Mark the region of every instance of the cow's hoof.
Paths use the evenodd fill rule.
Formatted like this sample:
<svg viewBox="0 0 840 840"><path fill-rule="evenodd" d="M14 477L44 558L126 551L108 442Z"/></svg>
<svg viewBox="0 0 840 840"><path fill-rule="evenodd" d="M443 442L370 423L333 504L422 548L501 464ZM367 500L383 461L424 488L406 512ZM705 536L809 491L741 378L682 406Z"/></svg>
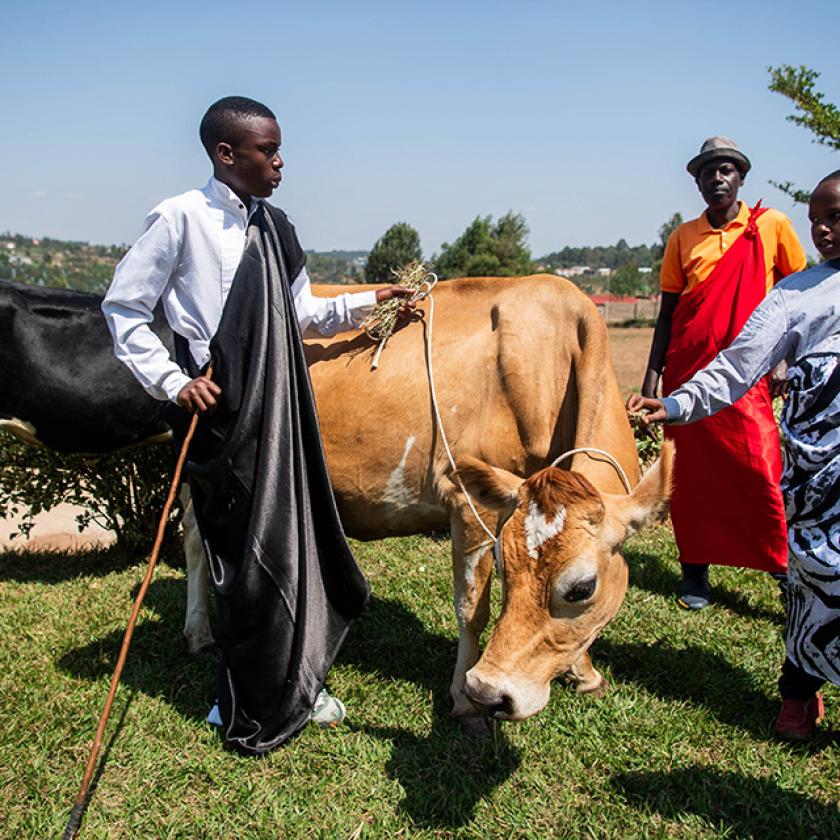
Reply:
<svg viewBox="0 0 840 840"><path fill-rule="evenodd" d="M476 738L486 738L491 736L495 733L496 720L484 715L471 715L469 716L462 716L457 719L464 734Z"/></svg>
<svg viewBox="0 0 840 840"><path fill-rule="evenodd" d="M582 694L595 699L602 699L607 694L610 689L610 686L607 680L602 677L601 678L600 682L590 687L578 686L577 691Z"/></svg>

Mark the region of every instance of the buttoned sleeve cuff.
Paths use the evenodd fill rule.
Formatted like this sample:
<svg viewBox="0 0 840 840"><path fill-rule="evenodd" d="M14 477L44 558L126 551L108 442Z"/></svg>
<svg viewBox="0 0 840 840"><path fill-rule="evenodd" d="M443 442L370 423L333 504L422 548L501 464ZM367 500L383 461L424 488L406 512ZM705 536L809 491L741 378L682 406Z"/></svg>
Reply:
<svg viewBox="0 0 840 840"><path fill-rule="evenodd" d="M364 310L364 315L368 315L377 303L375 290L367 291L349 294L348 296L351 307L358 310Z"/></svg>
<svg viewBox="0 0 840 840"><path fill-rule="evenodd" d="M169 401L177 404L177 398L182 389L191 381L191 378L178 369L165 376L160 386Z"/></svg>

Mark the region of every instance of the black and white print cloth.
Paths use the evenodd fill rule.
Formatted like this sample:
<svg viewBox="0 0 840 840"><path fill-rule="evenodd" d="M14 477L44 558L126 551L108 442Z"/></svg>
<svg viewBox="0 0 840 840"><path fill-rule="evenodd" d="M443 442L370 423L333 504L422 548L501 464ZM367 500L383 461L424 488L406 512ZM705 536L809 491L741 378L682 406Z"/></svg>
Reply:
<svg viewBox="0 0 840 840"><path fill-rule="evenodd" d="M788 613L786 638L787 656L807 673L840 685L840 336L835 335L817 344L789 369L790 392L785 404L781 422L785 443L785 457L782 484L789 530Z"/></svg>

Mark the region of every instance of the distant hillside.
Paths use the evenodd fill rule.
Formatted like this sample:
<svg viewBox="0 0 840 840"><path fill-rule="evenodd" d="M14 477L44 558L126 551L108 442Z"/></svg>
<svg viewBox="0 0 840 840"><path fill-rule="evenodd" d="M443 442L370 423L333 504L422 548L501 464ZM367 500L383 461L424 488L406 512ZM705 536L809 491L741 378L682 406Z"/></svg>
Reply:
<svg viewBox="0 0 840 840"><path fill-rule="evenodd" d="M645 244L630 247L624 239L620 239L615 245L603 246L563 247L565 248L548 254L537 261L553 270L565 268L586 267L593 271L602 268L615 269L632 262L638 267L652 267L661 256L661 247L657 245L650 246Z"/></svg>
<svg viewBox="0 0 840 840"><path fill-rule="evenodd" d="M364 269L369 251L347 251L335 250L323 252L307 250L307 271L313 283L344 284L361 283L365 282Z"/></svg>
<svg viewBox="0 0 840 840"><path fill-rule="evenodd" d="M40 239L7 232L0 234L0 279L55 288L68 288L103 294L110 283L116 265L128 249L128 245L92 245L86 242L67 241L48 238ZM368 251L333 251L324 252L307 251L307 270L313 282L346 284L364 282L364 266Z"/></svg>

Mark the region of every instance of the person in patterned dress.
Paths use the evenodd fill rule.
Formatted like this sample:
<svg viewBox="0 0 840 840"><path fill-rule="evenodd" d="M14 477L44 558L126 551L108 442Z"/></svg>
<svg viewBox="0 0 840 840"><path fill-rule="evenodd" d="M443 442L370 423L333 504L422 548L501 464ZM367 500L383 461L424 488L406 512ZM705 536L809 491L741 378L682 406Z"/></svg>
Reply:
<svg viewBox="0 0 840 840"><path fill-rule="evenodd" d="M825 177L815 188L809 204L812 238L825 262L783 279L753 313L733 342L703 369L662 400L632 395L627 403L631 411L647 410L646 422L689 423L708 417L737 401L776 364L786 360L788 392L780 423L785 449L781 484L788 528L789 578L787 595L786 656L778 686L784 703L773 725L778 736L802 740L812 736L823 715L823 698L818 690L827 682L840 686L840 169Z"/></svg>

